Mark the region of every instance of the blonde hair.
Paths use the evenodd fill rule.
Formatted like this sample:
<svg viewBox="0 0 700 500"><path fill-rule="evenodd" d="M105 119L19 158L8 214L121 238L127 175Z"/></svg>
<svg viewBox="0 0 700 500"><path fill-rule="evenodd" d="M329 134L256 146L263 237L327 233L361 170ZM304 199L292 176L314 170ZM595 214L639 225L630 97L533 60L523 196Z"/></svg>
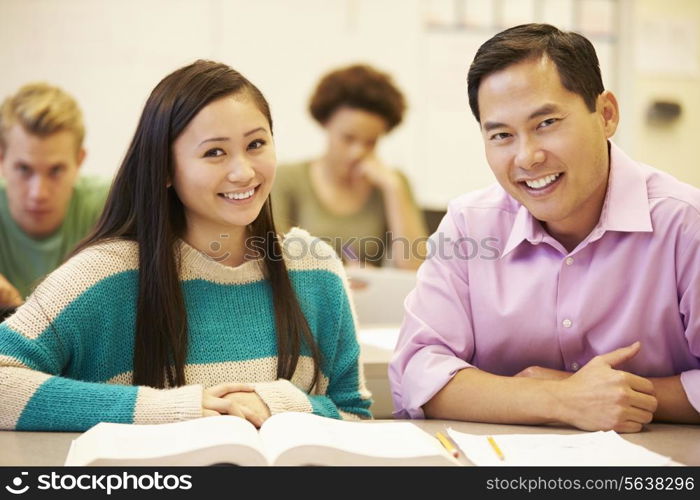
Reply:
<svg viewBox="0 0 700 500"><path fill-rule="evenodd" d="M76 140L76 153L81 149L85 133L82 113L75 99L60 88L44 82L36 82L24 85L13 95L5 99L0 107L0 150L4 150L7 144L6 138L9 131L15 124L19 124L29 133L41 137L45 137L57 132L64 131L72 132Z"/></svg>

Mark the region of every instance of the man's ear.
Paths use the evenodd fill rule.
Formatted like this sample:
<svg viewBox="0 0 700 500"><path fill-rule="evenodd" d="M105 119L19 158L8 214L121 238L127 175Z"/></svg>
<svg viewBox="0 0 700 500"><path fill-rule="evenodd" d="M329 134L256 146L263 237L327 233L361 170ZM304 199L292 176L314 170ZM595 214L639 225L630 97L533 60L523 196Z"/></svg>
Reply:
<svg viewBox="0 0 700 500"><path fill-rule="evenodd" d="M86 156L86 152L85 148L81 148L77 156L77 164L78 168L82 165L84 161Z"/></svg>
<svg viewBox="0 0 700 500"><path fill-rule="evenodd" d="M614 135L618 125L620 116L619 111L619 106L615 95L611 92L606 90L598 96L597 106L602 118L605 132L606 138L610 138Z"/></svg>

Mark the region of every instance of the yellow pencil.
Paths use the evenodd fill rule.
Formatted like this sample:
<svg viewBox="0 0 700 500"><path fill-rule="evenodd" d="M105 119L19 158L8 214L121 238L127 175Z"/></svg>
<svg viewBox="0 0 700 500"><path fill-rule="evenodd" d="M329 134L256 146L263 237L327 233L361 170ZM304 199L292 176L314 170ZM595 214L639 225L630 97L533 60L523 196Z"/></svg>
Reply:
<svg viewBox="0 0 700 500"><path fill-rule="evenodd" d="M453 457L457 458L459 455L459 451L445 435L438 431L435 435L440 442L443 446Z"/></svg>
<svg viewBox="0 0 700 500"><path fill-rule="evenodd" d="M503 461L505 460L505 457L503 453L497 444L492 436L488 436L487 439L492 448L500 460Z"/></svg>

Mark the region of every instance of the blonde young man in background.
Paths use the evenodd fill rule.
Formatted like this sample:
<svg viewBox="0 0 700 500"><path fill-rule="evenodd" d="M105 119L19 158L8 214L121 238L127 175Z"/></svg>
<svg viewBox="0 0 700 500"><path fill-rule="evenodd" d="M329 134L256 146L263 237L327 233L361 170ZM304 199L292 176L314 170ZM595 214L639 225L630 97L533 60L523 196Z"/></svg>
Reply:
<svg viewBox="0 0 700 500"><path fill-rule="evenodd" d="M66 255L90 230L100 215L109 185L87 178L79 178L79 169L86 155L83 147L84 127L82 114L75 100L59 88L45 83L29 83L5 100L0 107L0 311L20 306L38 281L58 266Z"/></svg>

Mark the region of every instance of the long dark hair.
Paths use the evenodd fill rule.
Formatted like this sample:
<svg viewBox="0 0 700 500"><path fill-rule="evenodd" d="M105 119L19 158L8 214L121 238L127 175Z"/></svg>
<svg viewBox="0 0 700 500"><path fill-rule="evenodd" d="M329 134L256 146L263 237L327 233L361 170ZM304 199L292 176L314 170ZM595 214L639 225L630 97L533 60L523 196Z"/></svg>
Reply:
<svg viewBox="0 0 700 500"><path fill-rule="evenodd" d="M139 248L139 283L133 365L133 384L160 388L186 385L184 368L188 347L188 329L185 303L179 279L180 263L177 241L184 233L186 224L183 205L174 190L166 187L173 175L172 144L199 111L212 101L227 96L245 93L266 117L272 130L272 121L268 103L260 91L242 75L224 64L199 60L170 74L155 87L147 101L132 141L113 183L102 215L94 230L73 253L102 241L118 238L135 240ZM264 242L263 272L271 284L276 323L278 352L277 377L291 379L299 360L302 344L307 344L314 362L314 379L310 390L319 384L321 356L291 283L284 260L276 257L282 255L268 197L259 215L249 227L250 235Z"/></svg>

